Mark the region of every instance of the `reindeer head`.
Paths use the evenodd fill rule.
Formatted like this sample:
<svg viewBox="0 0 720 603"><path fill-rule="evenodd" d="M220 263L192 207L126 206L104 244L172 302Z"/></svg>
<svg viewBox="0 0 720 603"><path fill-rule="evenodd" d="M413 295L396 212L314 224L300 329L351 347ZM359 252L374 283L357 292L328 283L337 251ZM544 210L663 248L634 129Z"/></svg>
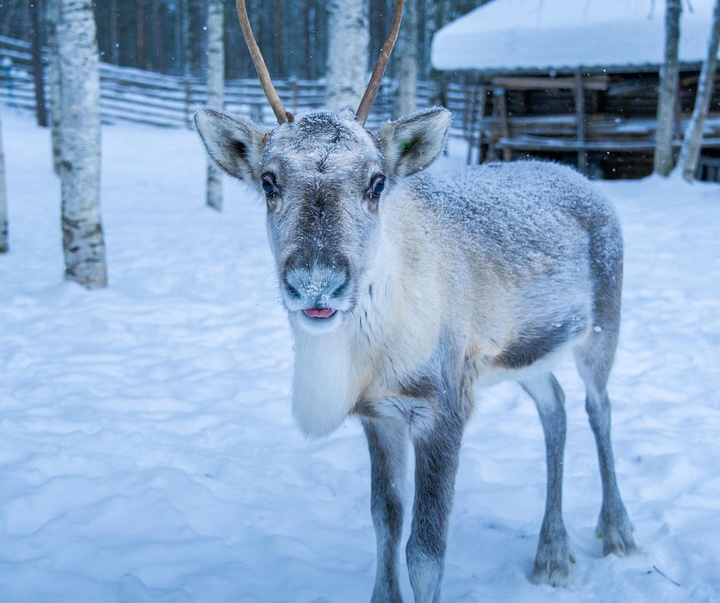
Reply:
<svg viewBox="0 0 720 603"><path fill-rule="evenodd" d="M360 283L369 266L376 260L384 203L392 203L392 192L400 179L428 166L443 149L451 114L443 108L429 109L385 124L374 135L364 128L364 124L380 83L372 80L368 88L376 88L368 103L365 96L356 116L350 111L310 113L297 120L283 108L273 89L267 94L280 124L268 133L248 119L210 110L199 111L194 121L211 158L227 173L256 187L266 198L268 236L276 264L283 302L298 324L311 331L320 332L335 329L354 308ZM243 24L244 2L238 2L238 10ZM254 40L246 38L252 54ZM399 25L398 9L394 21Z"/></svg>
<svg viewBox="0 0 720 603"><path fill-rule="evenodd" d="M298 120L280 125L267 134L252 122L243 118L209 110L200 111L196 116L196 124L210 156L227 173L256 187L266 198L268 238L276 263L282 298L288 311L298 315L300 324L312 330L326 330L340 323L343 315L353 309L361 277L375 258L384 202L392 203L392 192L402 178L428 166L442 151L450 118L449 112L441 108L433 108L384 124L374 136L356 121L351 111L310 113Z"/></svg>

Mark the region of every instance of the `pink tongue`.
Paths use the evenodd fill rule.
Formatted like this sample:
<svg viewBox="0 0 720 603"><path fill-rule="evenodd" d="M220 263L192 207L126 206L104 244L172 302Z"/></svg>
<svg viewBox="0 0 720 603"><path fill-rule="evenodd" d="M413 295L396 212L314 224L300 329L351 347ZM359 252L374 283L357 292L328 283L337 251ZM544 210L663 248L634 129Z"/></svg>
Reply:
<svg viewBox="0 0 720 603"><path fill-rule="evenodd" d="M306 314L305 315L311 318L328 318L332 316L336 311L332 309L306 309L302 311Z"/></svg>

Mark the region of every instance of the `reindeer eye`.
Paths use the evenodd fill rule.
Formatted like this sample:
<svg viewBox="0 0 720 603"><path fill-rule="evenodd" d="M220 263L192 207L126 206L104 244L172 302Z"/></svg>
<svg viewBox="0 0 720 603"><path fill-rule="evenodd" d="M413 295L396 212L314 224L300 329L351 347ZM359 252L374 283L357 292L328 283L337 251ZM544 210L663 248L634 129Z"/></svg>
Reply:
<svg viewBox="0 0 720 603"><path fill-rule="evenodd" d="M383 191L385 187L385 176L379 175L374 177L372 181L371 186L368 192L371 199L378 199Z"/></svg>
<svg viewBox="0 0 720 603"><path fill-rule="evenodd" d="M268 197L272 197L276 196L280 192L276 184L275 178L272 173L267 172L262 175L261 180L261 185L263 190Z"/></svg>

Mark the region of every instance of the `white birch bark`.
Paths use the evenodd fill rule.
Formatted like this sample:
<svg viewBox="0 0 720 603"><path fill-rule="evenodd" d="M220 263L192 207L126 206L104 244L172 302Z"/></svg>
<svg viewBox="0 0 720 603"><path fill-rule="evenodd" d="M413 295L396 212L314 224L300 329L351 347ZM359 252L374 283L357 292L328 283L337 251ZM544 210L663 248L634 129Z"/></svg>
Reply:
<svg viewBox="0 0 720 603"><path fill-rule="evenodd" d="M225 68L224 33L224 11L223 0L209 0L208 7L208 50L207 54L208 66L208 93L207 106L212 109L222 110L224 105L224 72ZM207 175L206 204L218 211L222 210L223 199L222 178L221 172L213 163L208 160Z"/></svg>
<svg viewBox="0 0 720 603"><path fill-rule="evenodd" d="M672 145L675 132L675 119L679 74L678 52L680 35L680 19L682 8L681 0L666 0L665 34L665 54L664 63L661 69L658 99L656 141L654 157L654 172L662 176L669 176L674 166Z"/></svg>
<svg viewBox="0 0 720 603"><path fill-rule="evenodd" d="M704 121L707 114L714 87L718 50L720 43L720 0L716 0L713 17L712 27L708 45L708 53L704 62L699 79L694 109L691 119L686 129L678 163L681 167L683 178L690 183L694 181L701 150Z"/></svg>
<svg viewBox="0 0 720 603"><path fill-rule="evenodd" d="M91 0L59 0L59 18L57 30L61 83L61 128L62 150L61 177L61 216L66 278L89 288L103 287L107 285L105 249L101 219L100 194L101 149L100 144L99 63L95 24Z"/></svg>
<svg viewBox="0 0 720 603"><path fill-rule="evenodd" d="M406 0L399 42L398 55L399 60L398 81L398 93L396 107L396 118L416 111L418 56L418 5L417 0Z"/></svg>
<svg viewBox="0 0 720 603"><path fill-rule="evenodd" d="M5 171L4 153L3 150L2 135L1 120L0 122L0 253L7 252L9 248L8 233L7 205L6 196Z"/></svg>
<svg viewBox="0 0 720 603"><path fill-rule="evenodd" d="M334 110L348 108L356 111L366 87L368 78L368 62L369 42L368 9L367 0L329 0L328 5L328 28L329 34L326 79L326 106Z"/></svg>

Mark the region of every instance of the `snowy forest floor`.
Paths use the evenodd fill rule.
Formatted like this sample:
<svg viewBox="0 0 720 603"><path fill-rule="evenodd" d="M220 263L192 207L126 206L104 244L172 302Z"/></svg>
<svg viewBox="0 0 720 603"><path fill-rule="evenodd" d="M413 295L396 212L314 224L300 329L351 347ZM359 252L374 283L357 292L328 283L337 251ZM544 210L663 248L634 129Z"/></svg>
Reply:
<svg viewBox="0 0 720 603"><path fill-rule="evenodd" d="M205 157L194 132L118 126L103 129L103 210L111 287L90 292L62 280L58 183L51 167L49 133L36 127L31 116L2 107L12 251L0 258L0 603L245 603L368 602L374 578L375 543L369 508L369 463L361 427L351 419L329 439L308 443L292 424L288 405L292 363L289 328L278 298L264 231L264 207L240 185L227 181L224 213L204 208ZM574 584L560 590L528 583L544 506L545 478L543 436L533 405L517 385L503 384L478 393L478 408L466 432L451 523L443 596L446 602L720 602L720 186L650 179L597 184L615 201L626 231L626 280L623 327L611 388L618 478L641 551L627 558L603 557L594 530L601 498L594 444L583 407L584 391L569 358L556 371L566 391L569 429L565 465L565 517L576 555ZM465 154L459 145L433 169L451 169ZM403 593L413 599L404 576Z"/></svg>

